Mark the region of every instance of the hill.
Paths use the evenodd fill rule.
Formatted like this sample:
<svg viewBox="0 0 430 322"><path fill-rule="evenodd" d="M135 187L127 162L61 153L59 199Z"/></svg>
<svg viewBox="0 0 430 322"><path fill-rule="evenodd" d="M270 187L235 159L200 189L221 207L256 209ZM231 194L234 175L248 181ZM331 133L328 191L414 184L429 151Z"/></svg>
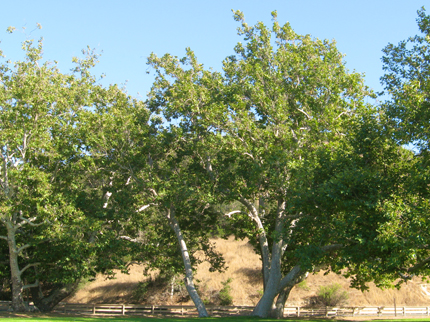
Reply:
<svg viewBox="0 0 430 322"><path fill-rule="evenodd" d="M165 305L182 304L192 304L179 278L169 281L161 280L155 271L150 277L143 276L143 266L136 265L131 267L129 275L117 273L116 279L109 280L102 276L98 276L95 281L86 283L72 296L65 301L72 303L135 303ZM215 239L217 250L224 255L228 268L224 273L209 272L209 263L203 263L198 266L195 278L203 298L208 303L219 303L218 294L223 287L222 283L231 278L231 294L234 305L255 305L260 297L263 289L262 282L261 266L259 256L255 254L251 245L245 241L236 241L231 237L229 240ZM430 297L425 295L421 286L423 282L417 277L408 282L399 290L393 289L381 290L371 283L369 291L364 292L349 288L349 280L332 273L325 275L321 272L309 276L306 281L293 289L287 302L286 306L302 306L307 304L311 296L315 295L320 286L338 283L348 292L349 298L346 305L355 306L393 306L394 297L398 306L430 306Z"/></svg>

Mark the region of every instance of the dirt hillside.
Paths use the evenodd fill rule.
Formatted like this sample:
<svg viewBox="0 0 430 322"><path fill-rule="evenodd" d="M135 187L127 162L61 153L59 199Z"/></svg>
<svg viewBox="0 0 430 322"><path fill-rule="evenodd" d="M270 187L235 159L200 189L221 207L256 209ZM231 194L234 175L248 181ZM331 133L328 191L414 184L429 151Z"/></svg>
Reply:
<svg viewBox="0 0 430 322"><path fill-rule="evenodd" d="M102 276L98 276L95 281L86 283L72 296L66 300L71 303L135 303L165 305L170 305L180 303L191 304L179 277L173 281L160 281L154 271L151 277L143 277L143 267L135 265L131 269L129 275L118 273L115 280L107 280ZM251 245L244 241L236 241L232 237L228 240L218 239L214 240L218 250L224 255L228 268L224 273L210 272L208 263L199 264L195 278L203 298L208 303L217 303L219 291L224 287L222 283L231 278L231 294L234 305L255 305L262 294L261 267L259 256L254 253ZM319 273L308 277L306 281L293 289L287 302L291 306L304 305L308 304L309 298L317 292L320 286L338 283L348 292L349 298L346 305L357 306L375 306L386 305L392 306L395 298L397 305L416 306L430 306L430 297L425 295L421 286L422 282L420 278L415 278L403 286L401 290L392 289L383 291L370 284L370 291L362 293L361 291L349 288L349 280L337 275Z"/></svg>

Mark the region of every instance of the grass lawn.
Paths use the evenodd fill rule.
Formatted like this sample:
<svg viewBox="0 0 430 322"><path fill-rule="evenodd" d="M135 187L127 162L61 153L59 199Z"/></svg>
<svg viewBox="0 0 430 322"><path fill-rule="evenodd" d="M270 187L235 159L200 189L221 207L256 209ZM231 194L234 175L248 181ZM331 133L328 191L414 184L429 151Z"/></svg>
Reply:
<svg viewBox="0 0 430 322"><path fill-rule="evenodd" d="M281 320L273 319L263 319L252 317L231 317L209 318L202 319L196 318L162 318L155 317L151 318L143 317L93 317L71 316L49 316L45 315L41 316L28 314L29 315L17 316L8 316L6 317L0 316L0 321L26 322L30 321L43 322L63 322L67 321L84 322L111 322L115 321L124 322L174 322L199 321L246 322L255 322L259 321L270 322L278 322ZM283 321L294 322L326 322L331 321L354 322L367 322L363 320L352 320L344 319L340 320L319 318L320 319L294 318L287 318ZM374 319L370 319L367 321L378 322L419 322L421 321L430 322L430 318L388 319L380 319L376 317Z"/></svg>
<svg viewBox="0 0 430 322"><path fill-rule="evenodd" d="M202 321L237 322L255 322L259 321L272 322L280 322L276 319L263 319L252 317L228 317L206 318L202 319L196 318L163 318L154 317L150 318L146 317L92 317L70 316L51 316L53 317L45 316L35 316L27 315L23 317L5 317L7 318L0 317L0 321L27 322L31 321L50 322L63 322L67 321L84 322L122 322L171 322ZM296 321L309 322L324 322L320 319L311 319L313 320L303 319L297 320L291 319L287 320L292 322Z"/></svg>

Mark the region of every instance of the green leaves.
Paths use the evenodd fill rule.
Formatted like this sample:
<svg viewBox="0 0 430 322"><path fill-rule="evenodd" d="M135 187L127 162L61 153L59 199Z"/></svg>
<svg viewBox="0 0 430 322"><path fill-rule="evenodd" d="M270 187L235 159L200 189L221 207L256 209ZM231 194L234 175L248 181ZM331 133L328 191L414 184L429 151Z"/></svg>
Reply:
<svg viewBox="0 0 430 322"><path fill-rule="evenodd" d="M429 112L428 99L430 91L429 82L430 72L429 57L430 31L428 25L429 18L423 7L418 13L418 17L417 21L421 34L400 42L397 46L390 44L384 48L383 67L385 75L380 79L391 98L384 103L384 107L393 119L393 125L398 128L396 136L402 144L414 143L421 150L428 150L428 146L430 130L429 125L430 116Z"/></svg>

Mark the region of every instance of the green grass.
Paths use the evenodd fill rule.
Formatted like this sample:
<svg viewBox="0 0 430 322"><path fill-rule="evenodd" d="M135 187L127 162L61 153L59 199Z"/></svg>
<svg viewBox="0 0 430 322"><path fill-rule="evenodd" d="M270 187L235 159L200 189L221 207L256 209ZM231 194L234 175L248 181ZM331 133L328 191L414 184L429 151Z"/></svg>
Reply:
<svg viewBox="0 0 430 322"><path fill-rule="evenodd" d="M87 317L65 316L42 317L32 316L27 317L14 317L0 318L0 321L27 322L31 321L44 322L63 322L67 321L76 322L111 322L115 321L124 322L172 322L201 321L238 322L256 322L260 321L269 322L278 322L281 320L273 319L262 319L254 317L223 317L215 318L211 317L202 319L196 318L161 318L153 317L155 318L135 317ZM286 319L286 321L292 322L296 321L303 322L324 322L324 319ZM334 320L326 320L330 322ZM401 321L400 319L395 322Z"/></svg>
<svg viewBox="0 0 430 322"><path fill-rule="evenodd" d="M250 317L233 317L211 318L206 318L202 319L196 318L149 318L127 317L123 318L117 317L97 317L93 318L89 317L32 317L24 318L16 317L0 318L0 321L27 322L31 321L44 322L63 322L67 321L82 322L104 322L108 321L111 322L115 321L122 322L171 322L202 321L218 321L233 322L237 321L244 322L255 322L259 321L272 322L279 322L279 320L273 319L262 319ZM323 322L320 320L299 320L306 322Z"/></svg>
<svg viewBox="0 0 430 322"><path fill-rule="evenodd" d="M202 321L243 322L256 322L260 321L269 322L278 322L281 320L275 319L262 319L254 317L231 317L209 318L200 319L198 318L159 318L155 317L151 318L143 317L87 317L65 316L40 317L27 315L29 317L0 317L0 321L26 322L30 321L43 322L100 322L111 322L115 321L124 322L171 322ZM378 319L376 316L374 319L370 319L367 321L378 322L422 322L420 321L430 322L430 318L424 318L394 319ZM322 322L337 321L334 319L325 319L321 318L317 319L297 318L287 318L283 321L294 322ZM341 322L352 322L354 321L343 320ZM358 322L367 322L362 320Z"/></svg>

